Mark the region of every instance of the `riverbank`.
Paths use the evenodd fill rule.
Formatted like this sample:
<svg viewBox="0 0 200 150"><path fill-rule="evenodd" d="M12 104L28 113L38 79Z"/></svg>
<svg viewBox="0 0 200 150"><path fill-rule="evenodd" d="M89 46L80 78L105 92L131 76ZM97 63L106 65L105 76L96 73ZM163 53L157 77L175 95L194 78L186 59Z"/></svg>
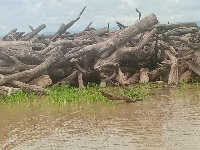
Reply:
<svg viewBox="0 0 200 150"><path fill-rule="evenodd" d="M23 103L27 103L31 102L38 103L44 103L53 104L64 105L69 103L74 104L93 102L115 102L119 100L123 100L123 98L114 100L109 98L102 95L102 92L108 93L115 96L115 97L120 96L128 97L132 99L138 99L145 100L151 98L151 96L159 90L174 89L176 95L183 95L187 93L190 89L194 89L195 91L195 97L198 98L200 97L200 87L198 82L194 82L196 83L187 84L189 83L183 83L178 86L170 86L166 84L162 83L156 83L136 84L132 86L130 86L126 89L124 89L120 86L101 88L101 87L97 85L93 86L88 86L82 89L68 86L69 85L56 86L50 87L45 89L47 94L45 95L36 95L35 93L18 91L10 95L11 96L5 95L1 95L0 98L0 104L19 103L17 104ZM121 102L127 102L125 100Z"/></svg>

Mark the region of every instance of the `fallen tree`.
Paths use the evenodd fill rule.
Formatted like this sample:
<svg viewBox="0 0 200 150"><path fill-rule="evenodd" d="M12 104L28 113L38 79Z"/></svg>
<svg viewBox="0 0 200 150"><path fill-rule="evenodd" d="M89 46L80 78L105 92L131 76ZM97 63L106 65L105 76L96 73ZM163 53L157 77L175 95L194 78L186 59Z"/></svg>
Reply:
<svg viewBox="0 0 200 150"><path fill-rule="evenodd" d="M169 84L177 84L183 80L189 80L196 76L200 76L200 55L198 51L200 48L200 33L199 28L196 23L160 24L159 25L155 14L151 14L136 22L130 26L126 26L118 22L117 23L120 29L115 31L109 31L108 27L97 30L91 27L92 21L83 32L71 34L66 30L79 20L86 7L84 7L76 19L67 24L62 24L54 35L39 35L39 32L47 26L44 24L35 29L30 25L31 32L25 35L20 32L17 33L17 29L14 29L4 36L0 42L0 73L2 74L0 78L0 85L3 89L16 88L20 88L24 91L32 91L38 93L43 93L46 86L53 85L67 84L81 88L88 84L88 82L98 84L103 87L110 85L120 84L124 89L128 85L138 83L159 81L163 81ZM115 97L107 93L101 93L109 97Z"/></svg>

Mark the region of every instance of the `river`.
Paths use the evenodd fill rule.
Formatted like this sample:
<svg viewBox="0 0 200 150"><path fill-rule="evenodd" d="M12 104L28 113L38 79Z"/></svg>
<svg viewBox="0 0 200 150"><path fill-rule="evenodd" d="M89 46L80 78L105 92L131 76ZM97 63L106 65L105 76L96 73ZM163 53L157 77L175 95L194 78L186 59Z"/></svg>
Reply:
<svg viewBox="0 0 200 150"><path fill-rule="evenodd" d="M67 104L66 106L44 105L39 105L32 104L20 105L16 104L10 105L0 105L0 149L5 150L13 149L14 150L67 150L96 150L150 150L200 150L200 101L196 88L189 88L183 92L181 92L173 87L169 89L159 90L152 92L152 97L135 103L126 103L122 101L111 103L100 102L80 104L75 105Z"/></svg>

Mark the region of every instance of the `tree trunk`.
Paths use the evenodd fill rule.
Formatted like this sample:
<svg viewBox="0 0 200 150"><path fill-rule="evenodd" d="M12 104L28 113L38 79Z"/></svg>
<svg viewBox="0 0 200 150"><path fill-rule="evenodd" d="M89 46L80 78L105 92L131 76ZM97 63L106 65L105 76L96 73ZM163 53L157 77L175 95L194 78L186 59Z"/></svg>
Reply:
<svg viewBox="0 0 200 150"><path fill-rule="evenodd" d="M47 26L44 24L41 25L33 31L29 33L22 38L21 39L22 41L26 41L31 39L32 38Z"/></svg>
<svg viewBox="0 0 200 150"><path fill-rule="evenodd" d="M23 77L31 77L45 70L50 66L53 64L63 56L63 52L59 49L56 48L54 51L54 53L42 63L34 68L29 70L27 70L17 73L12 74L7 76L4 76L4 77L0 79L0 85L4 85L2 84L15 80L17 80Z"/></svg>

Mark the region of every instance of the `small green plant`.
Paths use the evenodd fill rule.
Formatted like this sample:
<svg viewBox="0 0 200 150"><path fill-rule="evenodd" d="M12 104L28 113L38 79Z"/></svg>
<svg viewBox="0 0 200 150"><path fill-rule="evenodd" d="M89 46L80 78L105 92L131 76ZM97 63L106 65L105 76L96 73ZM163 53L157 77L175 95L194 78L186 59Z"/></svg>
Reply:
<svg viewBox="0 0 200 150"><path fill-rule="evenodd" d="M137 85L136 85L132 87L131 87L128 89L124 91L124 94L128 96L133 99L138 99L136 98L141 99L143 99L149 96L149 92L152 87L148 84L139 84Z"/></svg>
<svg viewBox="0 0 200 150"><path fill-rule="evenodd" d="M120 87L110 87L102 88L97 85L91 86L86 86L85 88L81 89L73 87L71 87L68 85L55 86L47 88L48 92L48 95L40 96L38 96L32 93L25 93L21 91L19 92L14 93L9 96L5 95L1 95L0 98L0 102L7 103L16 102L14 103L34 102L55 104L64 105L69 103L73 104L77 104L83 102L93 102L97 101L106 102L113 102L101 94L101 91L104 91L114 95L124 95L128 96L133 99L140 98L138 99L143 99L148 97L149 95L149 91L155 89L164 87L162 86L164 85L154 84L149 83L147 84L137 84L125 90Z"/></svg>
<svg viewBox="0 0 200 150"><path fill-rule="evenodd" d="M37 96L33 93L25 93L21 91L17 91L19 92L16 92L8 96L9 95L0 95L0 101L3 103L12 103L10 102L16 103L20 103L29 101L36 98L34 97Z"/></svg>
<svg viewBox="0 0 200 150"><path fill-rule="evenodd" d="M69 102L77 103L80 102L86 102L103 101L107 101L108 99L101 95L100 91L100 87L99 86L89 87L89 86L85 88L81 89L68 86L69 85L65 85L63 86L59 86L51 88L50 87L49 101L52 103L65 104Z"/></svg>

